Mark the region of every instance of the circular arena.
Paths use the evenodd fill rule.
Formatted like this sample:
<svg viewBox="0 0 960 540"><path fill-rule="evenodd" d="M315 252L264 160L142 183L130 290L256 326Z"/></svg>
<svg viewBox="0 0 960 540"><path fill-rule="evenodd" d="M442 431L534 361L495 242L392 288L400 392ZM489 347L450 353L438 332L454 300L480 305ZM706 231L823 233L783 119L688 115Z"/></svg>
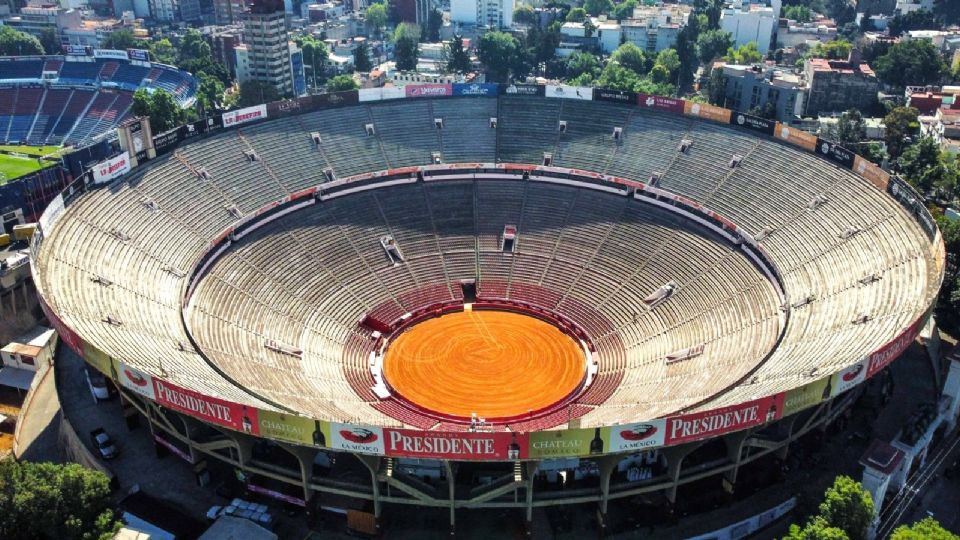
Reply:
<svg viewBox="0 0 960 540"><path fill-rule="evenodd" d="M115 181L80 178L46 211L33 245L34 275L46 313L66 343L120 386L126 403L155 424L153 435L190 456L190 462L226 461L252 490L284 496L309 509L329 492L365 501L376 522L387 502L448 508L452 527L457 508L496 507L526 509L559 504L543 474L563 468L556 461L574 459L578 475L599 477L599 484L567 494L569 503L599 502L602 517L610 500L657 492L674 505L678 487L702 478L684 474L683 460L716 442L738 467L784 448L816 424L834 418L862 382L884 370L912 341L926 321L943 277L942 241L926 210L906 185L844 149L780 124L682 100L582 88L575 100L568 86L429 85L406 88L405 100L379 89L314 97L225 114L199 138L141 153L139 166ZM330 486L342 461L316 456L353 453L369 478ZM641 466L620 467L641 454Z"/></svg>

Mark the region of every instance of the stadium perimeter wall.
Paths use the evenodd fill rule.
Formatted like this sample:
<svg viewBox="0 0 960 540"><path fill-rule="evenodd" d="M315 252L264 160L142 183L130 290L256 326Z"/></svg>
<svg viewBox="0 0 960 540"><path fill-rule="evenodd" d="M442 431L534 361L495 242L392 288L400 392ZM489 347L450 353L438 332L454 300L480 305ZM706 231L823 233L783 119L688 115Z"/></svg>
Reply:
<svg viewBox="0 0 960 540"><path fill-rule="evenodd" d="M463 84L431 84L333 93L249 107L181 127L153 137L152 146L134 155L139 163L173 150L182 142L243 124L322 109L390 99L411 99L466 96L528 95L559 99L580 99L616 102L743 127L807 150L854 172L898 201L916 220L927 235L938 275L942 276L944 253L941 236L922 199L910 186L847 149L787 125L709 105L673 98L582 87L527 85ZM850 389L881 371L912 343L930 316L932 305L892 341L844 369L797 388L720 409L671 416L637 423L599 428L605 453L633 452L664 447L715 437L756 426L805 410ZM496 461L587 456L595 428L523 433L495 432L439 432L337 423L318 418L327 449L381 456ZM40 289L41 306L65 343L92 365L125 388L159 404L217 426L283 442L313 447L314 419L275 410L259 409L199 393L137 370L118 359L110 357L78 336L50 309ZM350 185L372 189L398 175L425 174L434 170L427 166L360 175L299 192L234 225L211 242L210 251L225 251L229 238L259 218L328 196L337 186ZM33 256L70 203L86 190L111 183L131 170L129 154L125 153L101 163L69 185L45 210L32 245ZM672 198L673 203L699 212L699 204L637 182L627 181L636 196L654 194L655 198ZM561 169L555 172L616 189L624 189L624 180L594 173ZM648 437L641 440L630 439L630 433L643 426ZM519 164L525 171L545 172L548 168ZM470 164L465 168L486 169L490 165Z"/></svg>

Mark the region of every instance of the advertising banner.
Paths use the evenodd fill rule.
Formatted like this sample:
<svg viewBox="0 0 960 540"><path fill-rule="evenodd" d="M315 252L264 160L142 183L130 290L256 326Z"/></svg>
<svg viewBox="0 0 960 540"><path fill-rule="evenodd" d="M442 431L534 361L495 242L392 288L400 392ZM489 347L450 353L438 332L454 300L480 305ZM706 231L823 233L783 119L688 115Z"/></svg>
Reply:
<svg viewBox="0 0 960 540"><path fill-rule="evenodd" d="M613 90L595 88L593 91L593 100L600 101L605 101L636 105L638 98L636 93L631 91Z"/></svg>
<svg viewBox="0 0 960 540"><path fill-rule="evenodd" d="M86 362L93 366L101 373L109 377L117 383L120 383L112 360L103 352L88 343L84 342L82 355Z"/></svg>
<svg viewBox="0 0 960 540"><path fill-rule="evenodd" d="M128 52L124 50L96 49L93 49L93 56L96 58L101 58L123 60L128 60L129 58Z"/></svg>
<svg viewBox="0 0 960 540"><path fill-rule="evenodd" d="M849 169L853 169L855 153L839 145L818 137L815 152Z"/></svg>
<svg viewBox="0 0 960 540"><path fill-rule="evenodd" d="M831 396L836 396L863 382L866 378L867 374L867 360L866 358L839 372L832 375L830 383L832 387Z"/></svg>
<svg viewBox="0 0 960 540"><path fill-rule="evenodd" d="M528 434L529 440L528 458L574 457L601 454L608 451L609 443L609 427L590 429L573 429L552 431L534 432Z"/></svg>
<svg viewBox="0 0 960 540"><path fill-rule="evenodd" d="M564 85L547 85L545 88L545 96L553 98L588 100L592 100L593 90L588 87L580 87Z"/></svg>
<svg viewBox="0 0 960 540"><path fill-rule="evenodd" d="M329 447L333 449L369 454L384 455L384 435L382 427L370 426L362 426L333 423L329 424L330 435L327 439L329 443Z"/></svg>
<svg viewBox="0 0 960 540"><path fill-rule="evenodd" d="M923 200L913 189L910 185L897 176L890 176L887 190L888 194L898 201L916 220L928 237L931 242L935 240L938 229L935 222L924 204Z"/></svg>
<svg viewBox="0 0 960 540"><path fill-rule="evenodd" d="M714 410L667 418L667 430L665 442L668 446L712 437L726 433L736 431L763 424L780 418L782 414L783 393L773 396L769 396L740 404Z"/></svg>
<svg viewBox="0 0 960 540"><path fill-rule="evenodd" d="M154 433L154 440L159 444L164 447L171 452L171 453L192 464L193 462L189 455L178 447L177 446L161 437L159 433Z"/></svg>
<svg viewBox="0 0 960 540"><path fill-rule="evenodd" d="M731 116L731 124L743 127L769 135L773 135L776 125L775 121L756 116L751 115L744 113L733 113Z"/></svg>
<svg viewBox="0 0 960 540"><path fill-rule="evenodd" d="M349 105L354 105L359 103L359 92L356 90L338 92L315 95L310 97L312 108L317 109L331 108Z"/></svg>
<svg viewBox="0 0 960 540"><path fill-rule="evenodd" d="M39 224L42 232L45 236L50 234L52 231L54 226L65 210L63 195L59 194L54 198L52 199L42 214L39 220Z"/></svg>
<svg viewBox="0 0 960 540"><path fill-rule="evenodd" d="M813 134L794 128L782 123L777 123L775 130L776 137L784 141L812 152L815 151L817 144L817 137Z"/></svg>
<svg viewBox="0 0 960 540"><path fill-rule="evenodd" d="M228 112L222 115L222 124L225 128L267 118L267 112L266 105L263 104Z"/></svg>
<svg viewBox="0 0 960 540"><path fill-rule="evenodd" d="M498 93L498 85L495 83L453 83L453 96L496 96Z"/></svg>
<svg viewBox="0 0 960 540"><path fill-rule="evenodd" d="M414 85L408 85L404 87L405 96L409 98L432 97L438 97L453 96L453 90L452 84L418 84Z"/></svg>
<svg viewBox="0 0 960 540"><path fill-rule="evenodd" d="M63 48L65 54L69 56L90 56L90 50L87 46L73 45L65 45Z"/></svg>
<svg viewBox="0 0 960 540"><path fill-rule="evenodd" d="M785 395L784 403L783 416L788 416L800 411L816 405L822 401L829 399L832 394L832 377L829 376L800 387L787 391Z"/></svg>
<svg viewBox="0 0 960 540"><path fill-rule="evenodd" d="M527 445L526 434L499 432L436 432L390 429L383 429L386 442L385 455L418 458L470 460L513 460L526 458Z"/></svg>
<svg viewBox="0 0 960 540"><path fill-rule="evenodd" d="M871 377L888 365L908 348L916 338L920 331L926 323L928 318L926 314L919 318L913 323L893 341L869 355L868 360L868 366L866 376Z"/></svg>
<svg viewBox="0 0 960 540"><path fill-rule="evenodd" d="M136 61L149 61L150 59L149 53L147 50L130 48L127 51L128 59Z"/></svg>
<svg viewBox="0 0 960 540"><path fill-rule="evenodd" d="M106 161L100 163L92 169L94 184L100 184L107 183L122 176L131 170L129 155L128 151Z"/></svg>
<svg viewBox="0 0 960 540"><path fill-rule="evenodd" d="M179 135L179 140L181 141L196 137L206 132L207 128L206 124L202 120L180 126L177 130Z"/></svg>
<svg viewBox="0 0 960 540"><path fill-rule="evenodd" d="M856 154L854 161L854 171L873 185L882 191L887 192L890 175L885 171L875 164Z"/></svg>
<svg viewBox="0 0 960 540"><path fill-rule="evenodd" d="M681 114L685 112L685 102L680 99L644 94L637 94L637 103L640 107Z"/></svg>
<svg viewBox="0 0 960 540"><path fill-rule="evenodd" d="M306 507L306 502L304 499L296 497L250 483L246 483L247 490L295 505Z"/></svg>
<svg viewBox="0 0 960 540"><path fill-rule="evenodd" d="M667 422L664 418L645 422L609 427L609 452L619 452L649 449L664 446Z"/></svg>
<svg viewBox="0 0 960 540"><path fill-rule="evenodd" d="M696 103L688 101L684 101L684 114L722 123L730 123L731 111L723 108L703 103Z"/></svg>
<svg viewBox="0 0 960 540"><path fill-rule="evenodd" d="M509 85L500 85L499 88L500 93L506 95L531 96L536 96L541 97L545 96L545 86L533 84L511 84Z"/></svg>
<svg viewBox="0 0 960 540"><path fill-rule="evenodd" d="M326 442L329 438L329 423L305 417L264 410L258 410L259 434L263 437L317 447L326 447Z"/></svg>
<svg viewBox="0 0 960 540"><path fill-rule="evenodd" d="M163 154L175 148L181 139L181 131L185 126L180 127L167 132L154 136L153 139L154 149L158 155Z"/></svg>
<svg viewBox="0 0 960 540"><path fill-rule="evenodd" d="M151 400L156 400L153 379L150 375L116 360L115 364L111 364L111 377L122 386L141 395Z"/></svg>
<svg viewBox="0 0 960 540"><path fill-rule="evenodd" d="M365 88L358 90L358 98L359 102L363 102L378 101L382 99L382 88Z"/></svg>
<svg viewBox="0 0 960 540"><path fill-rule="evenodd" d="M158 403L173 409L215 424L254 435L258 434L257 409L203 395L193 391L156 378L153 378L153 390Z"/></svg>

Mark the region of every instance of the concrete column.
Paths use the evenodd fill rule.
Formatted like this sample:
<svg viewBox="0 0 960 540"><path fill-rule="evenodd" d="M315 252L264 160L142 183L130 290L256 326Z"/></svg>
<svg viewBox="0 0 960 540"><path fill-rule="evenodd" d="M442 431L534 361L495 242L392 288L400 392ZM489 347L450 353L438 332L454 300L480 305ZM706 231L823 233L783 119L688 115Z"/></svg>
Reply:
<svg viewBox="0 0 960 540"><path fill-rule="evenodd" d="M310 481L312 477L313 460L316 454L316 450L309 448L281 443L277 444L296 458L300 469L301 479L304 496L304 500L307 504L307 508L309 508L309 502L312 500L313 492L309 487Z"/></svg>
<svg viewBox="0 0 960 540"><path fill-rule="evenodd" d="M528 537L532 535L532 526L533 498L534 492L533 488L535 476L539 467L539 461L529 461L525 463L527 479L526 482L526 511L525 520L526 524L525 529Z"/></svg>
<svg viewBox="0 0 960 540"><path fill-rule="evenodd" d="M945 413L945 418L948 424L948 432L953 430L957 423L958 417L958 411L960 411L960 353L952 355L942 395L951 397L951 401Z"/></svg>
<svg viewBox="0 0 960 540"><path fill-rule="evenodd" d="M370 456L359 454L353 454L368 470L371 476L375 523L378 536L381 528L380 519L382 508L382 503L380 499L380 492L379 481L377 476L379 472L381 463L381 458L376 456Z"/></svg>
<svg viewBox="0 0 960 540"><path fill-rule="evenodd" d="M450 528L450 535L451 537L455 535L455 529L456 525L455 516L455 477L452 465L449 460L443 460L443 463L447 479L448 491L449 518Z"/></svg>
<svg viewBox="0 0 960 540"><path fill-rule="evenodd" d="M703 443L692 443L665 448L661 451L667 461L668 466L668 470L667 474L671 481L671 486L666 490L665 495L671 505L675 504L678 484L683 459Z"/></svg>
<svg viewBox="0 0 960 540"><path fill-rule="evenodd" d="M724 478L729 481L732 486L736 484L737 476L741 460L743 446L748 437L752 435L751 430L744 430L724 437L723 439L727 449L727 457L730 462L735 464L734 468L724 472ZM732 494L732 488L730 493Z"/></svg>
<svg viewBox="0 0 960 540"><path fill-rule="evenodd" d="M862 483L863 487L866 491L870 492L874 503L875 516L870 528L870 538L874 537L879 521L880 510L890 484L891 476L869 466L866 466L862 478Z"/></svg>

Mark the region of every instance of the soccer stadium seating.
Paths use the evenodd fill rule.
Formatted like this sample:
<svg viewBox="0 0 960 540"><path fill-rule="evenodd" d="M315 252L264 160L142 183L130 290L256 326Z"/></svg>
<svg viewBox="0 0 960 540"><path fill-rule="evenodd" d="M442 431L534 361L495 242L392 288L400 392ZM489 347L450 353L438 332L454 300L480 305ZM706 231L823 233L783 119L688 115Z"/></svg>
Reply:
<svg viewBox="0 0 960 540"><path fill-rule="evenodd" d="M204 393L271 410L277 405L326 420L450 430L463 426L434 420L394 399L379 400L370 389L369 353L377 344L357 322L366 315L388 324L421 307L460 299L458 279L477 279L480 300L507 300L545 308L574 323L590 337L599 371L592 385L565 408L510 424L514 430L546 429L579 417L584 427L654 418L681 410L716 408L803 385L814 367L824 374L855 362L891 339L929 305L935 280L926 237L898 203L849 171L788 146L730 127L613 104L508 96L367 104L321 111L222 132L184 146L133 174L117 187L85 194L70 208L43 244L38 262L39 288L66 324L110 355ZM516 180L418 182L330 199L253 231L213 264L184 308L181 295L192 266L214 237L236 220L298 189L323 182L322 168L331 167L338 177L429 161L432 152L442 152L445 162L541 163L544 152L552 153L557 165L645 180L657 171L663 188L697 200L756 235L781 274L785 300L741 249L702 227L653 204L577 187ZM46 98L87 127L106 101L102 92L46 89ZM30 138L66 136L55 107L39 100L45 121L36 123ZM642 299L671 281L677 288L667 301L648 309ZM378 241L392 235L406 262L391 265ZM508 223L519 230L515 253L501 252L501 234ZM263 346L267 339L303 350L302 358L281 354ZM180 318L181 308L190 334L215 369L193 350ZM702 352L670 364L668 355L702 347ZM11 117L7 103L0 88L0 119ZM686 154L676 149L683 138L694 142ZM740 167L728 165L733 153L744 156ZM827 201L812 210L808 203L818 196ZM243 154L251 149L261 158L251 162ZM623 127L621 140L611 138L614 127ZM109 280L109 287L91 280L96 275Z"/></svg>

